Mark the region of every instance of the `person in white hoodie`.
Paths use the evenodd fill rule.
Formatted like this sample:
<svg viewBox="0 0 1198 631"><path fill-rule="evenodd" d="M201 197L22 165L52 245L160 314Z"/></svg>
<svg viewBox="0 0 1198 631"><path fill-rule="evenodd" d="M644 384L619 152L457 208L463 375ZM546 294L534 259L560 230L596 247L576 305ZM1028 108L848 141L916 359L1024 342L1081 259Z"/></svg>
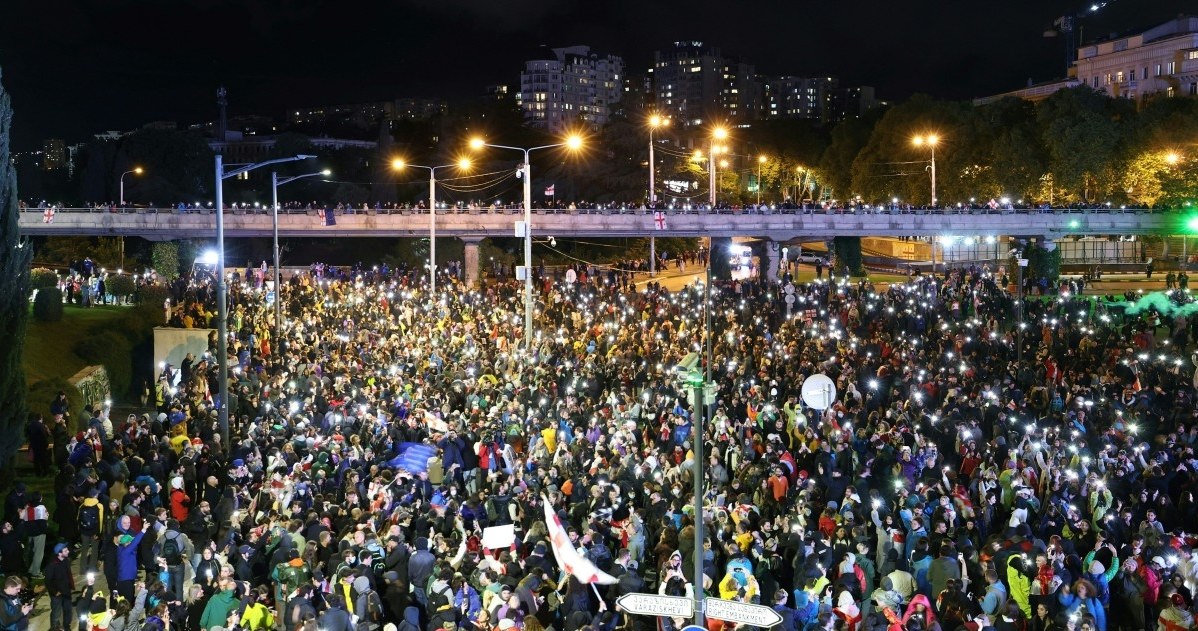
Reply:
<svg viewBox="0 0 1198 631"><path fill-rule="evenodd" d="M844 628L848 631L856 631L862 619L861 612L853 597L852 593L846 590L840 592L837 598L837 605L833 610L833 614L844 622Z"/></svg>

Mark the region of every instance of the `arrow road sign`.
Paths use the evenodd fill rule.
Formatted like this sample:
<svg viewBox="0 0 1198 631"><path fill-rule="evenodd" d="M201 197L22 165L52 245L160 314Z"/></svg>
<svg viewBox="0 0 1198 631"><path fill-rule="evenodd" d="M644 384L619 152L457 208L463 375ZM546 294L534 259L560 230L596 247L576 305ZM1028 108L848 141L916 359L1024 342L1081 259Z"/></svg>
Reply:
<svg viewBox="0 0 1198 631"><path fill-rule="evenodd" d="M780 614L767 606L707 597L704 602L706 617L715 619L739 623L760 628L768 628L779 624L782 620Z"/></svg>
<svg viewBox="0 0 1198 631"><path fill-rule="evenodd" d="M690 618L694 615L694 601L688 598L644 593L630 593L617 598L616 604L630 614Z"/></svg>

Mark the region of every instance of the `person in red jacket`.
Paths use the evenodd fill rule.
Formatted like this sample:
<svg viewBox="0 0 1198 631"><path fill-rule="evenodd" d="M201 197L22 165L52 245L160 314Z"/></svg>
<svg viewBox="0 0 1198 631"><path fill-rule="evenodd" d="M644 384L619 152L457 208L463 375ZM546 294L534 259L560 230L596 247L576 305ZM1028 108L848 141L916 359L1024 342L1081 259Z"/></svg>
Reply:
<svg viewBox="0 0 1198 631"><path fill-rule="evenodd" d="M181 522L186 521L189 514L189 507L191 503L191 499L183 489L184 484L183 477L176 476L171 479L172 490L170 494L170 504L171 516L175 519Z"/></svg>

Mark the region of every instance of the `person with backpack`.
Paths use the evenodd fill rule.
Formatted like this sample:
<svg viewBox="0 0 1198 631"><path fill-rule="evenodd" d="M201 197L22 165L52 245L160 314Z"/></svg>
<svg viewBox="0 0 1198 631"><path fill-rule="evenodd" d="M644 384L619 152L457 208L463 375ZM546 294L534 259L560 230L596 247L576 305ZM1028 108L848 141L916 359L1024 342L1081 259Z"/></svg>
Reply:
<svg viewBox="0 0 1198 631"><path fill-rule="evenodd" d="M357 631L374 631L380 628L383 620L381 599L378 594L371 588L369 579L364 576L359 576L353 580L353 587L357 595L354 605L355 614L354 619Z"/></svg>
<svg viewBox="0 0 1198 631"><path fill-rule="evenodd" d="M99 498L99 492L98 488L92 488L88 493L88 497L82 502L78 510L79 533L81 537L80 563L79 568L80 573L93 572L97 570L99 559L99 538L104 521L104 507Z"/></svg>
<svg viewBox="0 0 1198 631"><path fill-rule="evenodd" d="M295 548L291 548L288 552L288 559L276 565L270 576L276 583L276 600L279 604L279 610L285 610L287 602L298 588L310 582L312 576L309 569Z"/></svg>
<svg viewBox="0 0 1198 631"><path fill-rule="evenodd" d="M192 557L194 550L194 546L188 537L180 531L179 522L174 519L168 519L165 527L158 537L157 548L157 557L159 566L165 568L168 576L166 583L171 592L175 594L183 594L184 585L186 560Z"/></svg>

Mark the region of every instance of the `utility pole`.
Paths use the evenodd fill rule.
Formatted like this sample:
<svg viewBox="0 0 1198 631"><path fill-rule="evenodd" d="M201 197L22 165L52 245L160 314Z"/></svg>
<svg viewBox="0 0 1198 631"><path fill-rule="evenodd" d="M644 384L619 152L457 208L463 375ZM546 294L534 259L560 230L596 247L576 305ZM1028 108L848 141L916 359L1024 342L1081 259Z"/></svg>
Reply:
<svg viewBox="0 0 1198 631"><path fill-rule="evenodd" d="M1022 367L1023 349L1023 271L1028 261L1021 252L1017 252L1017 302L1016 306L1017 316L1017 364Z"/></svg>

